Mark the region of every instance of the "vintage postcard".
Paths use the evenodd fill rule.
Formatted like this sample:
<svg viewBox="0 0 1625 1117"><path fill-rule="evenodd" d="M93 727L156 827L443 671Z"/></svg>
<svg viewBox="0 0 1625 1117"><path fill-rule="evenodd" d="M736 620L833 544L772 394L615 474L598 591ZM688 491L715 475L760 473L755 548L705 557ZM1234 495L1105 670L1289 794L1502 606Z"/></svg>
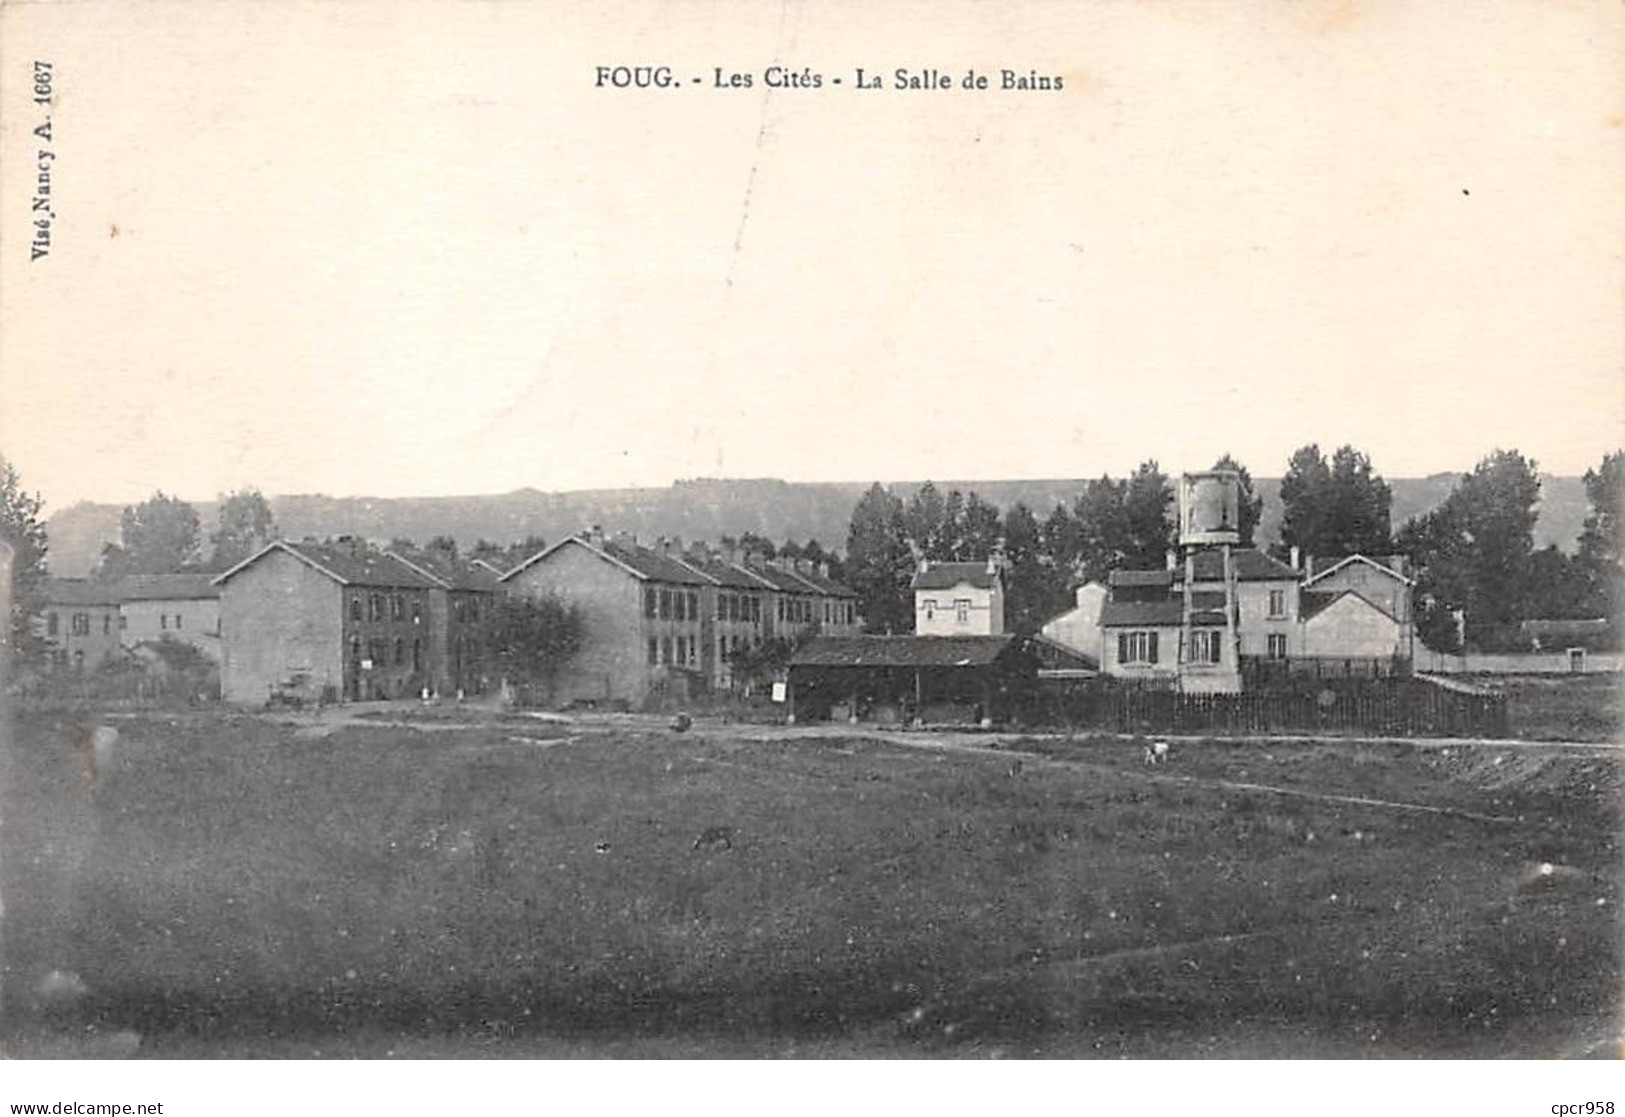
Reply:
<svg viewBox="0 0 1625 1117"><path fill-rule="evenodd" d="M1621 1055L1621 493L1625 491L1625 77L1619 4L1279 2L693 3L0 1L0 521L11 571L0 814L0 1048L39 1096L0 1085L12 1112L216 1112L245 1079L142 1073L165 1060L347 1060L352 1070L275 1073L236 1109L336 1106L344 1089L380 1089L397 1112L438 1112L473 1080L384 1064L503 1058L502 1089L535 1091L534 1060L673 1060L650 1096L720 1099L698 1060L885 1060L898 1096L950 1105L1014 1088L992 1070L952 1089L900 1061L1128 1060L1120 1103L1169 1087L1157 1061L1206 1059L1185 1102L1358 1112L1437 1086L1430 1065L1486 1059L1472 1105L1575 1117L1614 1112L1592 1063ZM95 1096L47 1073L56 1057L129 1060ZM1335 1098L1293 1065L1358 1057L1380 1070ZM754 1094L800 1105L790 1070L745 1072ZM1508 1064L1563 1059L1539 1082Z"/></svg>

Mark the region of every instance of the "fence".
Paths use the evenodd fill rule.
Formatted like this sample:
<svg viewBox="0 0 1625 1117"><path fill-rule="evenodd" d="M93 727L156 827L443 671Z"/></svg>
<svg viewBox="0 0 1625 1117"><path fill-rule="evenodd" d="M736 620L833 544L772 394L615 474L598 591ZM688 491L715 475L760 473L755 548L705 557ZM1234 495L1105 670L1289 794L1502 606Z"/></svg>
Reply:
<svg viewBox="0 0 1625 1117"><path fill-rule="evenodd" d="M1508 730L1506 695L1473 688L1444 688L1419 679L1381 678L1330 682L1323 685L1283 687L1232 694L1193 695L1108 682L1043 688L1032 698L1026 720L1035 725L1061 725L1123 733L1224 734L1301 733L1505 737Z"/></svg>

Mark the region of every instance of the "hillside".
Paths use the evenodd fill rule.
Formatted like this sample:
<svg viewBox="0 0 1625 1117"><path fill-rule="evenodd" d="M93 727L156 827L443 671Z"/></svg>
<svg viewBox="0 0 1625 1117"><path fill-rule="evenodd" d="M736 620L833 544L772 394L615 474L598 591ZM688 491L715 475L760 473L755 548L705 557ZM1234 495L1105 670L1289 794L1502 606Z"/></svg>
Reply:
<svg viewBox="0 0 1625 1117"><path fill-rule="evenodd" d="M496 495L388 499L297 494L270 498L280 528L290 537L356 534L378 539L404 537L420 541L445 533L467 546L482 538L504 543L535 535L552 540L594 524L651 538L667 534L702 540L751 531L775 540L811 538L844 551L849 516L868 483L792 483L774 479L694 479L660 489L585 490L552 494L529 489ZM117 540L121 505L81 502L52 514L48 521L51 570L61 576L80 576L90 571L104 543ZM1536 529L1536 546L1552 543L1572 550L1588 510L1581 478L1542 476L1544 499ZM1021 500L1042 513L1076 495L1083 481L1053 480L938 480L938 488L972 490L1004 509ZM1391 479L1394 525L1439 505L1454 485L1457 474ZM1282 514L1278 479L1260 479L1256 484L1265 501L1260 539L1276 539ZM206 533L214 526L214 502L195 504ZM906 498L921 484L904 481L890 486Z"/></svg>

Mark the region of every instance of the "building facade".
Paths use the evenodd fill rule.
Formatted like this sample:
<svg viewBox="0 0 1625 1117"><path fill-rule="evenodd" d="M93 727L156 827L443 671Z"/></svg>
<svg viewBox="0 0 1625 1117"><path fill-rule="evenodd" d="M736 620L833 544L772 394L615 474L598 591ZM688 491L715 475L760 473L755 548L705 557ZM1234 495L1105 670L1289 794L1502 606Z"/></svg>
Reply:
<svg viewBox="0 0 1625 1117"><path fill-rule="evenodd" d="M229 702L258 704L287 691L350 701L378 700L414 696L429 682L431 652L429 595L436 583L400 561L358 540L342 539L332 543L277 541L214 579L220 594L222 696Z"/></svg>
<svg viewBox="0 0 1625 1117"><path fill-rule="evenodd" d="M123 655L120 603L116 585L112 582L87 579L46 578L44 588L45 603L41 614L34 622L35 633L47 643L50 664L55 669L82 672L95 671Z"/></svg>
<svg viewBox="0 0 1625 1117"><path fill-rule="evenodd" d="M1001 565L996 557L984 562L943 562L921 561L912 581L915 604L915 634L921 636L1004 635L1004 591Z"/></svg>
<svg viewBox="0 0 1625 1117"><path fill-rule="evenodd" d="M129 575L114 582L120 604L121 640L126 649L170 639L190 645L218 663L222 654L219 589L208 574Z"/></svg>

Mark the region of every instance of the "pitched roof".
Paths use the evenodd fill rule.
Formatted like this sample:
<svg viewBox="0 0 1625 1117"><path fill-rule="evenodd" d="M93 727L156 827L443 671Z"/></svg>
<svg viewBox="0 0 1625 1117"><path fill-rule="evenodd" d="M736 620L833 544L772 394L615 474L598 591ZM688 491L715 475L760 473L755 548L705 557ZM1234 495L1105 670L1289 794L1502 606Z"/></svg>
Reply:
<svg viewBox="0 0 1625 1117"><path fill-rule="evenodd" d="M767 565L746 567L751 574L770 583L778 591L792 594L811 595L821 592L809 582L787 570Z"/></svg>
<svg viewBox="0 0 1625 1117"><path fill-rule="evenodd" d="M1112 587L1154 587L1171 585L1173 580L1173 572L1166 569L1141 570L1137 569L1114 569L1108 573L1108 585Z"/></svg>
<svg viewBox="0 0 1625 1117"><path fill-rule="evenodd" d="M858 596L854 590L816 570L796 571L797 577L810 584L818 591L828 596L856 598Z"/></svg>
<svg viewBox="0 0 1625 1117"><path fill-rule="evenodd" d="M992 589L997 587L997 575L989 572L985 562L932 562L924 569L915 573L911 587L916 590L949 589L963 583L982 589Z"/></svg>
<svg viewBox="0 0 1625 1117"><path fill-rule="evenodd" d="M211 574L180 573L179 574L133 575L117 579L114 583L122 600L127 601L162 600L194 600L219 598L219 591Z"/></svg>
<svg viewBox="0 0 1625 1117"><path fill-rule="evenodd" d="M506 581L538 562L546 559L564 547L579 546L621 568L638 579L685 585L702 586L714 584L707 576L686 563L635 544L606 540L599 546L583 536L571 536L541 550L502 575L500 581Z"/></svg>
<svg viewBox="0 0 1625 1117"><path fill-rule="evenodd" d="M732 589L758 591L768 588L767 584L746 570L733 564L692 555L688 555L682 560L688 565L700 571L719 585Z"/></svg>
<svg viewBox="0 0 1625 1117"><path fill-rule="evenodd" d="M1301 573L1255 548L1232 548L1231 553L1233 570L1238 581L1297 581ZM1202 550L1195 553L1195 581L1223 581L1223 552ZM1176 579L1183 581L1184 565L1181 561L1176 571Z"/></svg>
<svg viewBox="0 0 1625 1117"><path fill-rule="evenodd" d="M1102 607L1100 621L1101 627L1179 627L1183 622L1183 602L1175 597L1166 600L1150 601L1106 601Z"/></svg>
<svg viewBox="0 0 1625 1117"><path fill-rule="evenodd" d="M1042 669L1098 671L1099 663L1095 658L1071 646L1040 633L1029 637L1030 646L1036 655Z"/></svg>
<svg viewBox="0 0 1625 1117"><path fill-rule="evenodd" d="M436 548L391 548L387 553L447 589L483 592L494 592L497 588L497 577L488 566L462 558L449 551Z"/></svg>
<svg viewBox="0 0 1625 1117"><path fill-rule="evenodd" d="M991 665L1016 646L1016 637L1010 635L955 637L911 636L870 636L817 637L795 652L791 660L791 667L974 667Z"/></svg>
<svg viewBox="0 0 1625 1117"><path fill-rule="evenodd" d="M1391 619L1398 620L1386 607L1372 601L1352 588L1326 593L1310 591L1302 591L1300 601L1300 619L1305 623L1324 612L1339 601L1346 597L1352 597L1369 608Z"/></svg>
<svg viewBox="0 0 1625 1117"><path fill-rule="evenodd" d="M100 605L117 606L120 602L115 582L110 580L76 579L49 577L44 581L45 599L48 605L83 606Z"/></svg>
<svg viewBox="0 0 1625 1117"><path fill-rule="evenodd" d="M1414 580L1401 573L1388 564L1360 554L1354 554L1341 559L1325 569L1316 573L1305 581L1305 586L1311 585L1351 564L1358 563L1366 565L1407 585L1414 585Z"/></svg>
<svg viewBox="0 0 1625 1117"><path fill-rule="evenodd" d="M275 550L286 553L342 585L420 589L433 588L436 583L396 558L361 541L325 543L302 541L281 540L273 542L214 579L214 585L219 586Z"/></svg>

